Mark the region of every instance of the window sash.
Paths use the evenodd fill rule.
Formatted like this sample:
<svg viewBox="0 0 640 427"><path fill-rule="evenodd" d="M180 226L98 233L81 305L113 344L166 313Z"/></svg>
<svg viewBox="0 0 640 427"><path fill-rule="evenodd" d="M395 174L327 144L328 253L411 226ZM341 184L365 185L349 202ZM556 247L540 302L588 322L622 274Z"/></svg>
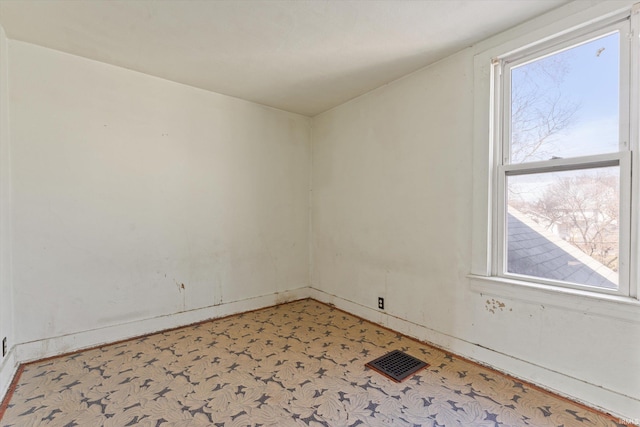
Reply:
<svg viewBox="0 0 640 427"><path fill-rule="evenodd" d="M631 155L627 150L623 152L569 159L561 159L545 162L535 162L535 164L502 165L498 167L498 187L497 191L499 202L496 210L497 224L495 236L496 248L494 268L494 275L501 277L544 284L549 285L588 290L608 294L628 296L630 291L629 282L630 234L631 213L630 201ZM620 171L620 195L618 252L619 256L618 279L618 289L614 290L543 278L512 273L507 271L507 238L507 193L506 182L508 176L516 176L529 174L565 171L575 171L606 167L619 165Z"/></svg>
<svg viewBox="0 0 640 427"><path fill-rule="evenodd" d="M528 50L520 53L516 58L509 56L500 60L498 73L501 96L501 106L498 117L502 119L500 130L500 164L505 165L510 163L511 133L511 69L536 61L560 52L566 51L601 37L618 32L620 44L619 49L620 60L619 69L619 150L629 149L630 130L630 91L622 88L629 88L630 80L630 63L631 47L629 41L631 32L629 16L621 21L587 32L583 30L579 33L566 35L555 41L555 43L547 42L544 48Z"/></svg>
<svg viewBox="0 0 640 427"><path fill-rule="evenodd" d="M601 23L598 27L590 26L509 55L494 61L492 87L494 110L492 127L496 138L495 144L494 191L495 195L492 234L493 248L491 269L494 276L558 287L579 289L614 295L635 296L630 286L631 264L631 244L638 245L631 237L632 228L638 225L632 222L631 168L632 161L630 137L638 131L632 128L631 113L632 106L631 84L637 85L637 79L632 79L631 72L638 72L637 67L632 67L631 56L636 60L639 53L631 50L638 48L638 41L631 42L631 20L628 15L622 19ZM590 169L608 166L620 166L619 248L618 289L612 290L507 272L507 194L506 183L507 177L527 174ZM605 154L510 164L511 126L511 69L575 47L618 31L620 35L619 94L619 151ZM632 21L638 25L637 17ZM638 204L634 196L633 203Z"/></svg>

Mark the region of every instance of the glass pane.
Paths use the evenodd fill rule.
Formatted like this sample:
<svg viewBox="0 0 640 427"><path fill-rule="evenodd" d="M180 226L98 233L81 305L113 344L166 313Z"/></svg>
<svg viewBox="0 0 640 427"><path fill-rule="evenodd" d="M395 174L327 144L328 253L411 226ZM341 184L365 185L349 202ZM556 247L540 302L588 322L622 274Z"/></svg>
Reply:
<svg viewBox="0 0 640 427"><path fill-rule="evenodd" d="M619 166L602 168L513 176L507 176L507 272L524 275L610 289L618 289L619 213L620 196L619 189Z"/></svg>
<svg viewBox="0 0 640 427"><path fill-rule="evenodd" d="M615 152L619 150L619 32L611 34L511 69L511 123L510 160L511 164L545 160Z"/></svg>

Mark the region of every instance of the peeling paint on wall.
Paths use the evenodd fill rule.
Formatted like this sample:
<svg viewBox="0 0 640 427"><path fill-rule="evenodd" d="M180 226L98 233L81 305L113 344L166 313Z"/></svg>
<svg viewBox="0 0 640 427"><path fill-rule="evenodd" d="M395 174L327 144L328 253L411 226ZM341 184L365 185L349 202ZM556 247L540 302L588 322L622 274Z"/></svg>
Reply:
<svg viewBox="0 0 640 427"><path fill-rule="evenodd" d="M485 307L487 311L488 311L495 314L498 311L505 311L506 309L506 304L498 300L491 298L493 299L488 299L487 298ZM508 311L512 311L512 308L509 308Z"/></svg>

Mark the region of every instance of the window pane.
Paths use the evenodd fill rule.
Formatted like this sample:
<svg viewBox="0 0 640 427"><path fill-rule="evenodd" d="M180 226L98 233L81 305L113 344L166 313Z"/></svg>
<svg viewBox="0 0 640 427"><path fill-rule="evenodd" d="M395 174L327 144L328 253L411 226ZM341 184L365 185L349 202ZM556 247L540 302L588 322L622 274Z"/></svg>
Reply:
<svg viewBox="0 0 640 427"><path fill-rule="evenodd" d="M619 39L621 35L617 32L511 69L511 119L510 160L511 164L545 160L557 157L565 158L614 152L619 151Z"/></svg>
<svg viewBox="0 0 640 427"><path fill-rule="evenodd" d="M619 217L620 194L619 189L619 166L602 168L512 176L507 176L507 272L524 275L610 289L618 289Z"/></svg>

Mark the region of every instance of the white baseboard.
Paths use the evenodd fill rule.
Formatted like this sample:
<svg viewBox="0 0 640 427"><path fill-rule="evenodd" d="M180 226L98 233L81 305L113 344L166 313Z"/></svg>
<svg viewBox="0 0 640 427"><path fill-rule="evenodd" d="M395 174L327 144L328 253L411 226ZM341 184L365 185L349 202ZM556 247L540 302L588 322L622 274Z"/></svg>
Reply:
<svg viewBox="0 0 640 427"><path fill-rule="evenodd" d="M0 364L0 403L1 403L8 390L15 375L19 366L19 362L17 361L16 356L15 348L11 348Z"/></svg>
<svg viewBox="0 0 640 427"><path fill-rule="evenodd" d="M258 309L286 302L309 297L309 287L301 287L296 289L230 302L198 309L161 316L65 335L16 345L16 358L19 364L115 342L208 320Z"/></svg>
<svg viewBox="0 0 640 427"><path fill-rule="evenodd" d="M309 286L299 288L198 309L105 327L31 342L16 344L9 352L0 365L0 403L6 394L20 364L106 344L208 320L258 309L309 297Z"/></svg>
<svg viewBox="0 0 640 427"><path fill-rule="evenodd" d="M184 312L132 322L16 345L9 352L0 365L0 402L5 395L20 364L152 333L212 319L262 308L286 302L310 297L424 342L428 342L453 353L534 384L563 396L637 424L640 419L640 401L565 375L439 332L426 327L309 287L302 287L296 289Z"/></svg>
<svg viewBox="0 0 640 427"><path fill-rule="evenodd" d="M638 424L640 420L640 400L611 391L583 381L499 352L459 339L411 322L319 290L310 287L310 297L403 334L434 345L455 354L536 385L562 396L617 417L630 424Z"/></svg>

